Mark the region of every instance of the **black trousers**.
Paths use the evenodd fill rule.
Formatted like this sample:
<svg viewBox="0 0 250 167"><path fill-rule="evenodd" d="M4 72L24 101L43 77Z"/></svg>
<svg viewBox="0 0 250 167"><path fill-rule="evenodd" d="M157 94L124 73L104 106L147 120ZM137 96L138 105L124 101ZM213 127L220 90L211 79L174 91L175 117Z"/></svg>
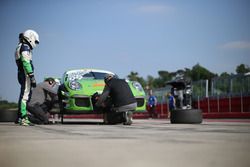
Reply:
<svg viewBox="0 0 250 167"><path fill-rule="evenodd" d="M157 114L155 110L155 106L153 105L149 107L149 114L151 118L157 118Z"/></svg>
<svg viewBox="0 0 250 167"><path fill-rule="evenodd" d="M49 122L48 114L47 109L48 108L44 105L39 105L37 104L33 106L27 105L27 108L30 114L28 114L28 117L31 122L35 124L48 124Z"/></svg>

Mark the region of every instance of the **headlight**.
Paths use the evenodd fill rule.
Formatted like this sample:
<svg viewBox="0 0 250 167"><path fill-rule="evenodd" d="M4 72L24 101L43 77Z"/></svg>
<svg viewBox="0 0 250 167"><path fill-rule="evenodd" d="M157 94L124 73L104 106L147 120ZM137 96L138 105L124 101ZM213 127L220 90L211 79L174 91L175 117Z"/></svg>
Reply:
<svg viewBox="0 0 250 167"><path fill-rule="evenodd" d="M137 90L142 92L143 90L143 89L140 83L135 81L133 81L132 84Z"/></svg>
<svg viewBox="0 0 250 167"><path fill-rule="evenodd" d="M69 84L70 89L75 90L80 90L81 88L81 84L79 82L75 81L70 81Z"/></svg>

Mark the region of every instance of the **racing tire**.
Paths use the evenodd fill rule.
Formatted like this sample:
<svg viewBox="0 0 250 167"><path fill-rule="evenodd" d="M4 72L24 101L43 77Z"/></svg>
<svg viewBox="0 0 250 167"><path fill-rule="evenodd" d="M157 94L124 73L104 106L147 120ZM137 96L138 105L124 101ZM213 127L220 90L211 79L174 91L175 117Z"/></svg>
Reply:
<svg viewBox="0 0 250 167"><path fill-rule="evenodd" d="M198 109L176 109L171 112L170 121L173 124L198 124L202 123L202 110Z"/></svg>
<svg viewBox="0 0 250 167"><path fill-rule="evenodd" d="M15 110L11 110L5 109L7 110L0 110L0 122L15 122L17 118L17 111Z"/></svg>

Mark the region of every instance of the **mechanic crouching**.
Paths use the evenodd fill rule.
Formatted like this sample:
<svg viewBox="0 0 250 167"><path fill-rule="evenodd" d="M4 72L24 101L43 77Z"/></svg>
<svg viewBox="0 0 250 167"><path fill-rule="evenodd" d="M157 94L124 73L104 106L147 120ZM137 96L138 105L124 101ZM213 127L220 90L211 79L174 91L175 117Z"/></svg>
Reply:
<svg viewBox="0 0 250 167"><path fill-rule="evenodd" d="M132 123L132 118L133 112L136 108L137 107L137 103L135 98L128 84L124 79L120 79L116 78L113 74L107 74L104 78L105 86L103 92L98 99L96 103L96 106L104 109L104 123L109 124L113 124L122 123L125 125L131 125Z"/></svg>
<svg viewBox="0 0 250 167"><path fill-rule="evenodd" d="M54 78L48 78L44 80L44 82L39 83L33 90L30 100L27 105L28 112L28 117L30 121L31 122L35 124L49 124L49 112L57 101L58 99L57 92L59 87Z"/></svg>

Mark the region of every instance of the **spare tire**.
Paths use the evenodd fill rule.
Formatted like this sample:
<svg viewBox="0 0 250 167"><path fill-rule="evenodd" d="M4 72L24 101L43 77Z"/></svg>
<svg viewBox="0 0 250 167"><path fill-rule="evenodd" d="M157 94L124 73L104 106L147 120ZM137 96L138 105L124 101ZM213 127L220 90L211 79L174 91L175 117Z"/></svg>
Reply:
<svg viewBox="0 0 250 167"><path fill-rule="evenodd" d="M202 111L199 109L176 109L176 110L171 111L170 122L174 124L174 123L193 124L198 124L202 123Z"/></svg>

